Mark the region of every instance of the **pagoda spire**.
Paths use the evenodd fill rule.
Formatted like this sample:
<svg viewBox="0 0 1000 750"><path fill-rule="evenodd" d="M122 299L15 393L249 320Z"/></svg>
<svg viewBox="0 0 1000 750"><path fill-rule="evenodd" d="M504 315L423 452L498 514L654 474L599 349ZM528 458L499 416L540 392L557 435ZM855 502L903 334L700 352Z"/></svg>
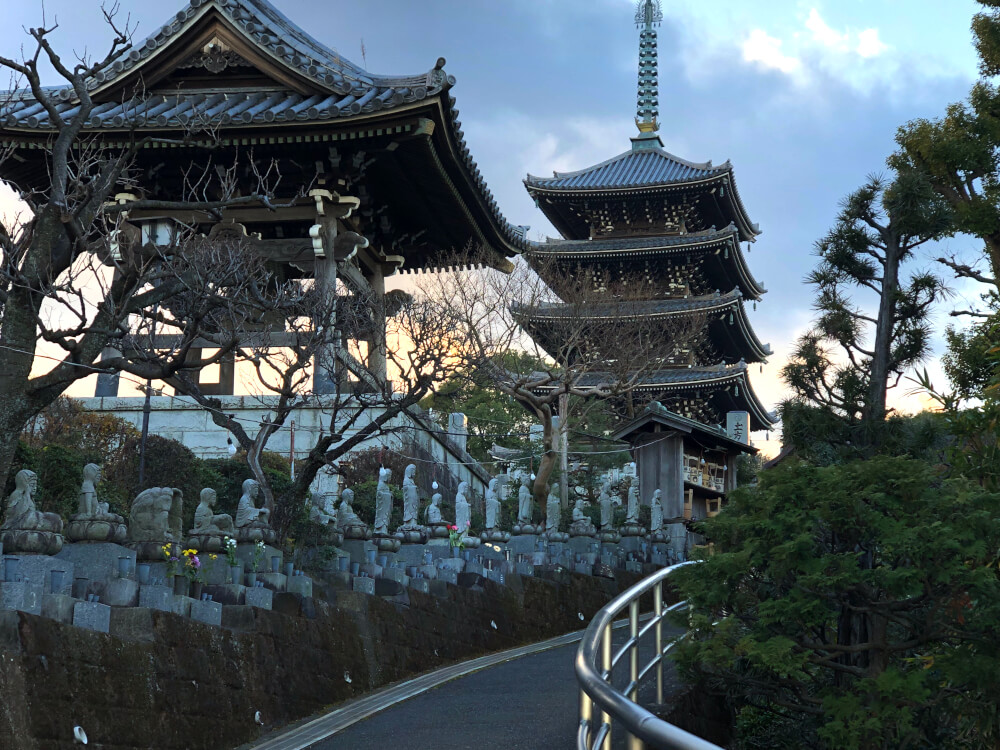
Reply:
<svg viewBox="0 0 1000 750"><path fill-rule="evenodd" d="M635 16L635 23L640 29L640 47L636 122L640 135L633 142L633 149L652 148L663 145L656 134L659 128L658 118L659 114L658 45L658 36L656 28L662 20L663 16L660 0L639 0Z"/></svg>

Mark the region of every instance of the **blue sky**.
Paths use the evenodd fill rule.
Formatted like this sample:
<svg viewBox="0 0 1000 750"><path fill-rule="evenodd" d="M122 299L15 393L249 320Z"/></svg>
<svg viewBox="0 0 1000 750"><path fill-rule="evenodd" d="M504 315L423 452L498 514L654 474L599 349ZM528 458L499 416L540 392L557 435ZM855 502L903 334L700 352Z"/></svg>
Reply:
<svg viewBox="0 0 1000 750"><path fill-rule="evenodd" d="M948 103L961 99L978 73L968 25L978 6L973 0L809 0L663 0L665 19L660 29L661 135L668 150L693 161L732 159L742 197L764 232L749 255L752 270L770 291L752 317L761 339L771 343L777 355L754 382L763 399L773 404L783 391L776 375L792 342L810 321L812 293L801 281L813 264L812 244L832 223L839 199L884 165L897 127L911 118L939 116ZM638 32L631 23L635 5L629 0L368 0L273 0L280 10L320 40L374 72L413 73L430 69L438 57L446 56L469 145L507 217L515 224L531 224L534 238L554 233L522 188L522 176L583 168L626 150L633 131ZM99 0L45 0L46 12L62 24L56 38L64 48L100 50L107 38L97 12ZM0 50L8 54L24 41L22 26L39 24L41 0L7 1L0 33ZM143 37L182 6L180 1L119 0ZM956 287L957 297L937 317L941 331L948 322L947 312L975 290ZM961 238L946 243L951 251L975 253L975 243Z"/></svg>

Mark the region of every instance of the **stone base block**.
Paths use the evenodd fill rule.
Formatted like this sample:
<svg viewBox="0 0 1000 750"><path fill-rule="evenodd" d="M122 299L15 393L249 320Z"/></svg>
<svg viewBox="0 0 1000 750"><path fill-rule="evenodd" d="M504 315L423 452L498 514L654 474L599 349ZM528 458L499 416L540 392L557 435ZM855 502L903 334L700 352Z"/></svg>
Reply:
<svg viewBox="0 0 1000 750"><path fill-rule="evenodd" d="M375 545L368 541L353 539L345 539L342 548L350 557L352 562L363 563L367 563L367 552L376 550Z"/></svg>
<svg viewBox="0 0 1000 750"><path fill-rule="evenodd" d="M131 607L138 606L140 585L134 580L125 578L116 578L107 582L101 595L101 601L108 606L123 607Z"/></svg>
<svg viewBox="0 0 1000 750"><path fill-rule="evenodd" d="M447 558L436 561L439 571L445 569L454 571L455 573L462 572L466 566L466 561L460 558Z"/></svg>
<svg viewBox="0 0 1000 750"><path fill-rule="evenodd" d="M198 550L203 562L205 557L210 554L223 554L225 549L225 536L218 534L199 534L189 533L186 542L186 547Z"/></svg>
<svg viewBox="0 0 1000 750"><path fill-rule="evenodd" d="M162 563L165 558L163 550L163 546L167 544L172 544L175 550L175 554L179 554L181 544L168 543L166 540L157 540L155 541L130 541L126 542L126 547L134 552L137 561L143 561L157 563Z"/></svg>
<svg viewBox="0 0 1000 750"><path fill-rule="evenodd" d="M274 593L270 589L261 587L262 588L249 588L245 589L244 598L245 605L249 607L257 607L263 609L272 609L273 597Z"/></svg>
<svg viewBox="0 0 1000 750"><path fill-rule="evenodd" d="M545 565L549 563L549 555L545 552L537 552L537 551L531 554L531 564L535 566L540 566Z"/></svg>
<svg viewBox="0 0 1000 750"><path fill-rule="evenodd" d="M471 560L466 563L464 571L466 573L470 573L478 575L483 575L484 567L482 563L476 560Z"/></svg>
<svg viewBox="0 0 1000 750"><path fill-rule="evenodd" d="M625 553L641 553L644 549L648 548L648 544L643 536L634 535L628 536L623 535L622 539L619 545L619 549Z"/></svg>
<svg viewBox="0 0 1000 750"><path fill-rule="evenodd" d="M219 602L211 601L192 600L190 607L190 617L192 620L215 626L221 626L223 605Z"/></svg>
<svg viewBox="0 0 1000 750"><path fill-rule="evenodd" d="M491 569L486 571L486 575L487 579L503 586L506 582L506 575L501 569Z"/></svg>
<svg viewBox="0 0 1000 750"><path fill-rule="evenodd" d="M430 594L430 581L425 578L415 578L410 580L409 585L410 591L418 591L425 594Z"/></svg>
<svg viewBox="0 0 1000 750"><path fill-rule="evenodd" d="M632 573L637 573L641 574L643 571L643 563L638 561L625 561L625 571Z"/></svg>
<svg viewBox="0 0 1000 750"><path fill-rule="evenodd" d="M186 617L190 617L191 606L196 600L186 596L173 595L171 603L171 611L181 616Z"/></svg>
<svg viewBox="0 0 1000 750"><path fill-rule="evenodd" d="M441 582L454 585L457 584L459 572L454 569L448 568L442 568L438 570L437 582Z"/></svg>
<svg viewBox="0 0 1000 750"><path fill-rule="evenodd" d="M254 552L256 548L256 544L238 544L236 554L237 559L243 562L244 572L249 572L253 570L253 566ZM272 546L265 544L264 550L260 555L258 564L259 574L270 570L271 562L271 558L276 556L282 558L282 552L278 549Z"/></svg>
<svg viewBox="0 0 1000 750"><path fill-rule="evenodd" d="M110 634L114 636L125 640L142 641L150 642L155 640L155 629L153 617L153 610L147 608L136 607L132 608L111 608Z"/></svg>
<svg viewBox="0 0 1000 750"><path fill-rule="evenodd" d="M93 602L76 602L73 614L73 625L79 627L105 633L110 633L111 607L105 604Z"/></svg>
<svg viewBox="0 0 1000 750"><path fill-rule="evenodd" d="M67 624L72 624L74 615L74 606L79 601L70 596L62 594L43 594L41 605L41 616Z"/></svg>
<svg viewBox="0 0 1000 750"><path fill-rule="evenodd" d="M428 540L427 545L429 547L435 548L439 548L443 547L446 548L450 547L450 539L446 538L433 537Z"/></svg>
<svg viewBox="0 0 1000 750"><path fill-rule="evenodd" d="M501 560L505 559L507 553L508 547L507 543L485 542L480 549L479 553L482 559L493 560Z"/></svg>
<svg viewBox="0 0 1000 750"><path fill-rule="evenodd" d="M71 595L74 576L80 575L76 566L71 562L59 556L35 555L5 555L3 567L0 567L0 572L5 568L7 559L14 557L17 561L18 576L22 580L42 587L44 593ZM62 571L62 581L57 590L52 590L52 571ZM63 550L72 548L68 546Z"/></svg>
<svg viewBox="0 0 1000 750"><path fill-rule="evenodd" d="M517 574L521 575L530 576L534 575L534 568L533 564L526 562L519 562L515 564L515 570Z"/></svg>
<svg viewBox="0 0 1000 750"><path fill-rule="evenodd" d="M239 543L243 544L252 545L259 541L263 541L267 545L273 545L276 540L276 532L268 526L256 525L252 524L244 527L236 528L235 537Z"/></svg>
<svg viewBox="0 0 1000 750"><path fill-rule="evenodd" d="M423 564L424 553L428 548L426 544L404 544L396 555L398 560L405 566L415 566Z"/></svg>
<svg viewBox="0 0 1000 750"><path fill-rule="evenodd" d="M396 530L395 537L400 540L403 545L423 545L429 540L430 533L428 528L421 526L410 526L412 527L401 526Z"/></svg>
<svg viewBox="0 0 1000 750"><path fill-rule="evenodd" d="M526 534L524 535L513 536L507 544L507 549L510 553L512 557L521 554L531 554L537 549L538 536L533 534Z"/></svg>
<svg viewBox="0 0 1000 750"><path fill-rule="evenodd" d="M429 593L440 598L448 598L449 595L448 590L448 585L445 581L439 580L427 580Z"/></svg>
<svg viewBox="0 0 1000 750"><path fill-rule="evenodd" d="M383 570L382 577L389 580L393 580L405 586L409 579L404 569L400 568L387 568Z"/></svg>
<svg viewBox="0 0 1000 750"><path fill-rule="evenodd" d="M361 564L359 567L359 574L364 574L368 577L374 578L382 576L383 567L375 563L366 563Z"/></svg>
<svg viewBox="0 0 1000 750"><path fill-rule="evenodd" d="M267 572L267 573L257 573L257 580L263 582L265 587L277 592L285 591L288 579L284 574L280 573Z"/></svg>
<svg viewBox="0 0 1000 750"><path fill-rule="evenodd" d="M352 582L353 590L357 592L373 595L375 594L375 579L367 577L355 576Z"/></svg>
<svg viewBox="0 0 1000 750"><path fill-rule="evenodd" d="M370 540L372 536L372 532L368 526L360 521L356 523L349 524L342 529L342 533L345 541L355 541Z"/></svg>
<svg viewBox="0 0 1000 750"><path fill-rule="evenodd" d="M580 562L574 565L573 571L578 574L585 575L589 576L593 574L593 566L589 564Z"/></svg>
<svg viewBox="0 0 1000 750"><path fill-rule="evenodd" d="M0 609L15 610L37 615L42 614L42 605L43 589L42 585L26 581L19 582L6 582L0 583Z"/></svg>
<svg viewBox="0 0 1000 750"><path fill-rule="evenodd" d="M26 530L16 529L8 529L0 532L0 542L8 554L26 554L55 555L62 549L64 541L62 534L49 531Z"/></svg>
<svg viewBox="0 0 1000 750"><path fill-rule="evenodd" d="M249 589L242 585L236 584L205 584L203 592L209 594L213 597L213 601L226 605L240 605L245 603L245 592L259 589ZM270 591L268 588L262 590Z"/></svg>
<svg viewBox="0 0 1000 750"><path fill-rule="evenodd" d="M229 566L224 554L219 554L215 562L202 556L202 574L206 584L217 585L236 583L243 579L242 567L235 582L231 578Z"/></svg>
<svg viewBox="0 0 1000 750"><path fill-rule="evenodd" d="M161 585L141 585L139 593L139 606L145 608L153 609L163 611L174 611L173 606L173 590L171 586Z"/></svg>
<svg viewBox="0 0 1000 750"><path fill-rule="evenodd" d="M286 591L299 594L304 597L312 597L313 585L312 579L307 576L293 576L287 579L286 586Z"/></svg>
<svg viewBox="0 0 1000 750"><path fill-rule="evenodd" d="M433 564L426 564L418 567L418 571L422 574L425 579L433 580L437 578L437 566Z"/></svg>

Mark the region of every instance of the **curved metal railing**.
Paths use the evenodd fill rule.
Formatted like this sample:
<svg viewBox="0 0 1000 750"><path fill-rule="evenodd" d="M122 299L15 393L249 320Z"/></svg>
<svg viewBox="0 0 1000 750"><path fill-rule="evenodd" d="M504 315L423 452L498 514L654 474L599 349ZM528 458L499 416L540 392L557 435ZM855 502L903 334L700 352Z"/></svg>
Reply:
<svg viewBox="0 0 1000 750"><path fill-rule="evenodd" d="M577 737L577 750L611 750L612 725L624 731L629 750L641 750L646 747L668 750L720 750L722 749L657 717L636 703L639 687L650 673L655 670L657 704L663 704L663 663L665 656L677 639L664 644L662 625L667 613L686 607L685 602L663 608L663 582L676 570L696 562L686 562L660 570L624 592L599 611L586 630L577 653L575 668L581 690L580 721ZM616 651L612 647L613 623L627 607L628 611L629 639ZM629 683L620 691L611 684L614 667L627 655L629 660ZM638 649L641 641L651 633L655 645L653 658L640 669ZM653 614L640 628L639 603L641 597L651 591L653 595Z"/></svg>

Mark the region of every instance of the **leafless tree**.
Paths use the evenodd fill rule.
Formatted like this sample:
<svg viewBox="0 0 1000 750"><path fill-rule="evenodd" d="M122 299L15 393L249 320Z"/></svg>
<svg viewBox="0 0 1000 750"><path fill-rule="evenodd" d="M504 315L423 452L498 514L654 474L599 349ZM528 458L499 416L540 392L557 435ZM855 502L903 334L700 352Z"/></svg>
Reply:
<svg viewBox="0 0 1000 750"><path fill-rule="evenodd" d="M443 310L404 293L392 292L384 296L352 290L342 285L336 295L320 284L291 281L270 295L267 310L268 325L255 332L246 329L236 352L236 366L250 374L249 390L255 391L266 416L259 425L248 425L236 415L226 413L222 399L206 394L190 373L181 371L169 382L209 411L215 424L229 431L247 455L248 464L272 512L272 524L282 538L301 507L319 470L333 463L371 438L414 427L413 423L400 427L397 417L417 404L450 374L450 363L460 342ZM277 495L260 460L270 441L303 406L321 410L325 428L296 467L295 482ZM311 382L318 366L333 386L331 393L316 394ZM384 345L351 345L359 339L382 341L381 326L385 320ZM382 373L382 359L389 377Z"/></svg>
<svg viewBox="0 0 1000 750"><path fill-rule="evenodd" d="M144 199L138 187L137 158L153 139L139 136L137 128L115 135L115 146L86 131L95 107L87 82L130 48L130 29L117 23L113 9L104 15L114 38L107 55L98 60L82 58L71 64L64 61L49 41L55 25L29 29L34 49L20 58L0 56L0 70L11 75L13 92L0 96L0 133L6 112L26 95L37 101L51 124L51 137L35 171L26 171L12 148L0 151L0 169L23 203L24 212L0 228L0 483L6 479L22 427L77 380L97 372L128 372L143 378L168 379L182 368L192 343L205 334L213 339L220 359L237 346L240 321L245 313L234 300L257 299L266 279L263 266L235 245L196 240L190 231L177 231L166 243L145 242L137 228L128 224L129 212L153 208L175 208L216 212L225 207L253 202L269 206L277 177L245 161L220 170L217 165L191 165L185 194L170 202ZM168 355L135 357L136 347L123 345L139 326L173 329L181 339ZM56 91L43 87L41 70L46 63L54 69L78 106L60 109ZM43 374L33 374L41 341L56 346L55 365ZM195 315L183 318L170 312L170 301L181 301ZM105 348L120 350L120 354L100 360ZM250 181L232 179L236 172L251 173ZM214 134L203 128L197 138L211 141ZM176 144L181 145L193 134L187 131Z"/></svg>
<svg viewBox="0 0 1000 750"><path fill-rule="evenodd" d="M543 429L542 454L533 488L534 499L543 504L550 478L557 464L557 438L553 417L566 410L569 397L612 401L626 416L634 411L635 390L657 371L685 364L703 337L704 319L696 314L671 320L649 317L649 293L639 279L599 280L585 273L567 274L540 254L520 257L509 272L489 267L486 252L474 249L453 260L452 266L465 270L428 277L419 284L421 295L438 306L449 319L462 344L454 351L458 373L487 373L497 390L515 399L540 421ZM554 292L541 278L560 279Z"/></svg>

